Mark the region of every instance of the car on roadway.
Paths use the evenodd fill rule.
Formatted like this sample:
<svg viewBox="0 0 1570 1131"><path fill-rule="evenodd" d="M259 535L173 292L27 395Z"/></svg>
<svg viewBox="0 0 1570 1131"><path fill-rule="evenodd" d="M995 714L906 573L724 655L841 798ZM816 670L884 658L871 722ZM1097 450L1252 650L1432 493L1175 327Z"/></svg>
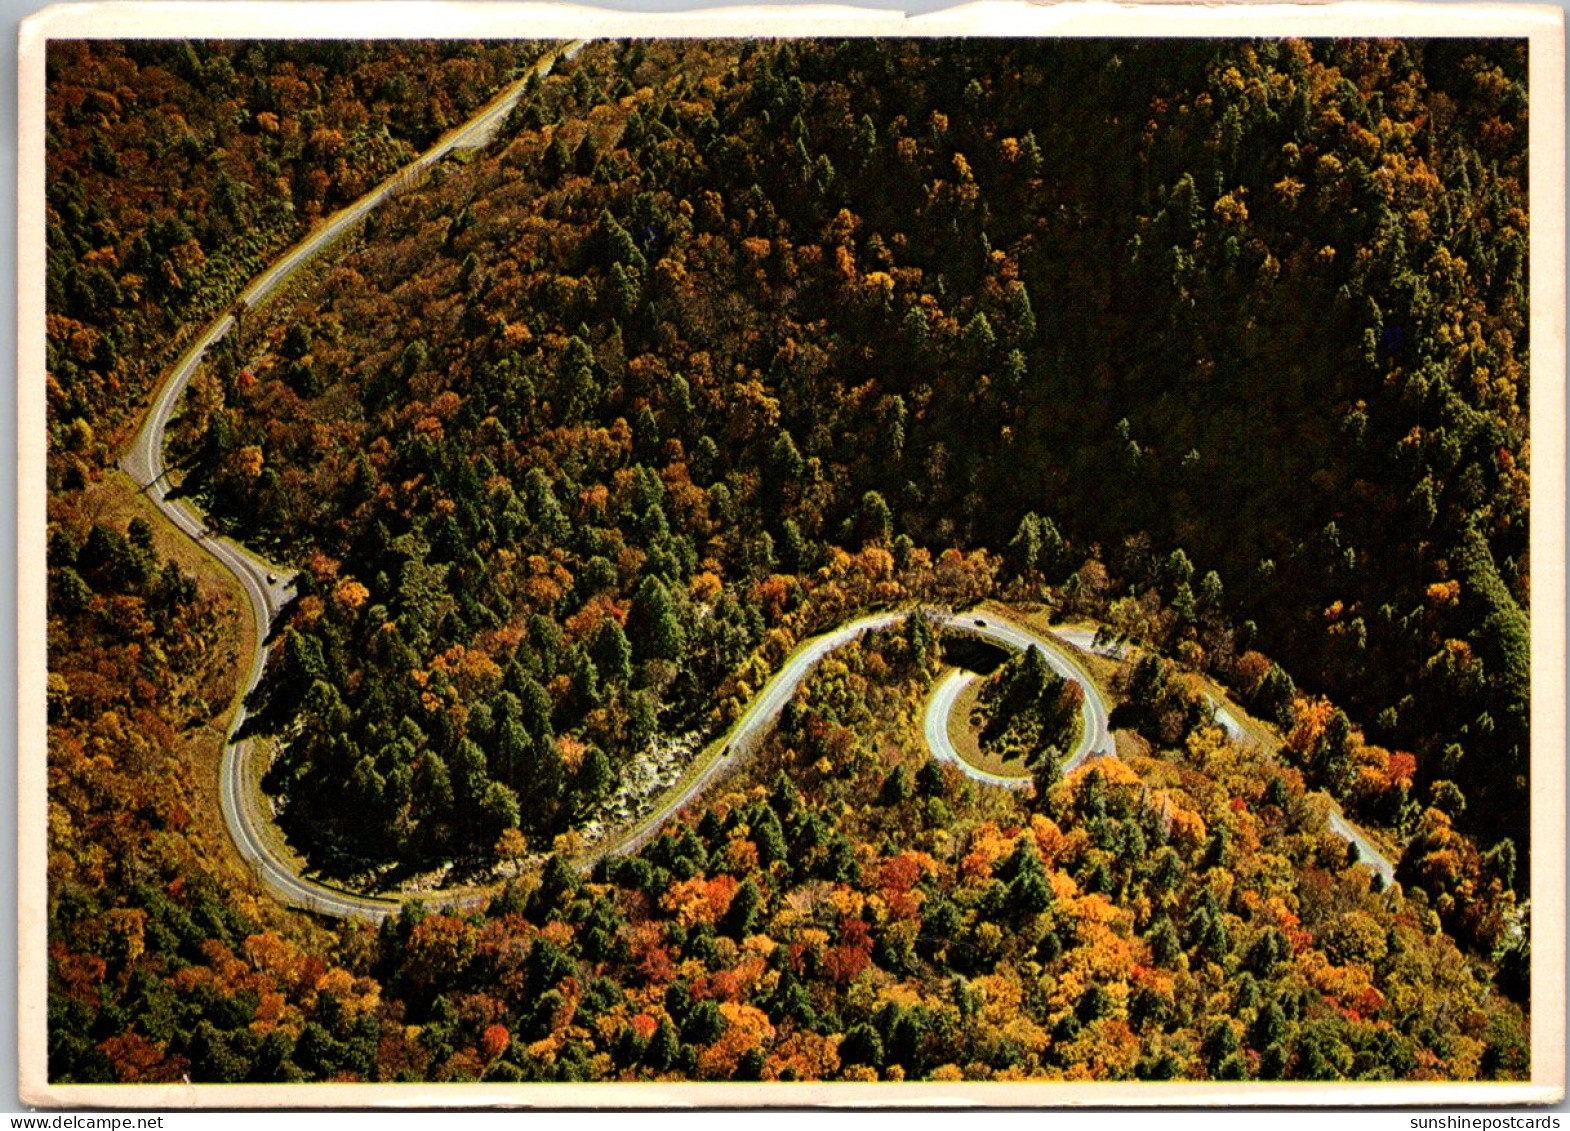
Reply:
<svg viewBox="0 0 1570 1131"><path fill-rule="evenodd" d="M974 625L978 627L987 627L987 621L981 618L974 618Z"/></svg>
<svg viewBox="0 0 1570 1131"><path fill-rule="evenodd" d="M267 583L271 585L277 583L278 578L275 572L267 572L266 577Z"/></svg>

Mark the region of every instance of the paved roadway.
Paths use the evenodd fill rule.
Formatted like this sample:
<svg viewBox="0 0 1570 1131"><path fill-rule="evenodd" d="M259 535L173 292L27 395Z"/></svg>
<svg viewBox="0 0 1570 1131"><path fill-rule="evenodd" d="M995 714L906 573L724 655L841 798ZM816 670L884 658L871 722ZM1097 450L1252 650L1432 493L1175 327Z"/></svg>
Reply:
<svg viewBox="0 0 1570 1131"><path fill-rule="evenodd" d="M155 393L142 425L120 464L169 520L210 552L244 587L257 630L257 642L220 766L220 789L224 819L238 850L266 887L288 903L338 917L380 919L397 911L397 901L362 896L300 877L258 831L271 817L257 811L254 793L245 786L252 742L234 740L247 718L243 700L260 680L266 657L266 638L275 619L290 600L293 578L233 541L208 534L204 520L187 501L170 499L164 452L166 429L180 398L207 352L235 327L233 313L217 317L177 361ZM314 257L452 151L485 145L512 109L532 77L548 75L558 57L574 58L586 43L578 40L542 58L528 73L505 88L475 114L402 169L326 221L257 276L240 294L241 307L254 308Z"/></svg>
<svg viewBox="0 0 1570 1131"><path fill-rule="evenodd" d="M198 513L186 501L170 499L163 449L167 426L182 393L209 349L235 327L232 313L216 318L178 360L157 391L142 426L121 464L169 519L210 552L244 587L257 629L257 643L220 769L223 816L239 851L267 887L289 904L340 917L380 919L397 912L398 901L363 896L300 877L257 830L271 817L257 811L254 792L245 787L251 742L233 740L247 718L242 699L260 680L266 657L265 639L275 619L289 600L293 579L233 541L210 535ZM240 306L253 309L315 256L451 151L485 145L516 103L532 75L546 76L559 57L572 59L586 44L579 40L545 57L528 74L507 87L468 121L446 135L417 159L331 218L252 281L241 294ZM762 689L732 729L721 749L681 792L588 858L635 851L649 841L667 820L696 797L774 724L781 710L819 659L868 631L898 623L907 614L889 613L866 616L806 642ZM979 610L968 614L938 614L934 619L950 628L966 631L1011 649L1040 648L1053 668L1085 688L1080 741L1063 768L1068 773L1092 756L1116 756L1105 704L1087 672L1050 638ZM934 756L955 763L976 780L1018 789L1030 780L983 773L960 758L947 737L947 718L966 681L962 673L951 673L937 684L926 715L926 734ZM1331 828L1357 845L1365 861L1390 880L1394 869L1340 814L1332 814ZM1062 641L1107 655L1122 655L1119 647L1095 649L1093 631L1066 627L1052 632ZM1222 707L1217 717L1231 734L1242 729ZM481 897L470 894L447 900L466 905Z"/></svg>
<svg viewBox="0 0 1570 1131"><path fill-rule="evenodd" d="M679 793L666 800L631 829L599 847L581 863L587 867L602 855L632 853L652 839L667 820L697 797L719 775L770 730L786 704L821 658L872 630L890 627L903 621L910 613L883 613L862 617L802 643L792 654L778 673L761 689L725 739L718 754ZM1015 652L1036 645L1055 670L1085 687L1080 740L1065 765L1067 771L1089 758L1114 752L1105 704L1088 674L1051 638L980 610L956 615L929 609L926 614L939 626L981 637ZM968 673L951 672L936 685L925 716L926 736L934 757L957 764L966 775L989 784L1018 789L1030 784L1030 779L989 774L970 765L955 751L947 735L947 720Z"/></svg>
<svg viewBox="0 0 1570 1131"><path fill-rule="evenodd" d="M1061 676L1080 684L1084 691L1081 709L1081 739L1062 766L1066 775L1092 757L1115 756L1115 744L1112 738L1108 710L1093 678L1061 645L1057 632L1040 633L1009 620L979 611L948 617L949 627L966 631L1015 651L1024 651L1031 647L1038 648L1051 667Z"/></svg>
<svg viewBox="0 0 1570 1131"><path fill-rule="evenodd" d="M1328 819L1328 825L1332 832L1348 841L1357 849L1360 862L1368 866L1381 877L1387 887L1392 884L1395 878L1395 867L1368 839L1364 834L1344 818L1340 812L1332 809Z"/></svg>
<svg viewBox="0 0 1570 1131"><path fill-rule="evenodd" d="M943 675L934 686L924 717L925 736L930 751L937 760L955 765L967 776L982 783L1010 789L1022 789L1033 784L1032 777L1000 775L981 770L964 759L953 745L948 732L949 717L954 711L958 697L969 685L982 677L975 673L961 669L953 669Z"/></svg>
<svg viewBox="0 0 1570 1131"><path fill-rule="evenodd" d="M1030 784L1030 778L998 775L985 772L964 761L949 739L948 722L962 689L977 677L972 673L956 670L939 679L929 700L925 718L925 733L929 746L937 760L952 762L974 780L1006 788L1018 789ZM1387 886L1395 881L1395 867L1357 827L1348 821L1338 807L1332 807L1327 821L1330 830L1356 847L1360 861L1381 877ZM1033 643L1041 646L1049 661L1063 654L1040 637L1010 622L989 618L982 620L960 615L949 619L960 627L973 627L974 632L1018 649ZM1081 627L1060 627L1049 630L1052 637L1086 651L1113 658L1123 658L1128 651L1118 643L1097 645L1095 631ZM1221 699L1206 694L1216 721L1234 743L1259 741ZM1086 690L1087 709L1094 699L1097 711L1104 720L1106 710L1093 681L1054 662L1058 671L1079 681ZM1082 763L1092 752L1082 743L1064 766L1065 774ZM1097 754L1115 755L1110 740L1096 750ZM989 631L994 626L1007 625L1014 632L994 635Z"/></svg>
<svg viewBox="0 0 1570 1131"><path fill-rule="evenodd" d="M1080 645L1080 635L1088 647L1093 634L1075 629L1039 633L983 611L944 616L943 623L951 629L970 633L1015 652L1037 647L1057 674L1080 684L1084 692L1081 714L1080 738L1063 765L1064 774L1073 770L1092 757L1115 756L1115 745L1111 736L1107 707L1093 678L1061 647L1060 640ZM959 695L976 678L975 674L955 669L939 679L928 702L924 720L924 732L931 752L940 761L952 763L973 780L1006 788L1020 789L1033 784L1030 776L1001 775L983 771L966 761L950 741L948 724Z"/></svg>
<svg viewBox="0 0 1570 1131"><path fill-rule="evenodd" d="M659 807L629 829L598 846L582 863L588 866L603 855L633 853L654 838L663 824L699 795L717 777L770 730L781 711L809 673L824 656L873 630L889 627L905 619L903 612L864 616L827 633L809 639L792 653L781 670L764 685L734 724L719 751L679 793L661 802Z"/></svg>

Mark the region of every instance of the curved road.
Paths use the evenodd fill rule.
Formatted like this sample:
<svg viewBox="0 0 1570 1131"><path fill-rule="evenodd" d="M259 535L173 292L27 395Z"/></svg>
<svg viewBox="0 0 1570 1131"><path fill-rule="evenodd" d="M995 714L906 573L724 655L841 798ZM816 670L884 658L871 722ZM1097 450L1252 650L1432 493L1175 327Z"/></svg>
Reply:
<svg viewBox="0 0 1570 1131"><path fill-rule="evenodd" d="M1094 680L1062 648L1057 639L1080 630L1053 630L1046 635L982 611L943 617L943 623L951 629L965 632L1018 652L1035 646L1058 674L1079 684L1084 692L1079 740L1063 764L1062 770L1066 775L1092 757L1115 756L1107 708ZM955 764L971 779L1004 788L1021 789L1033 784L1030 776L1001 775L983 771L966 761L952 744L947 726L961 692L978 677L973 673L956 669L943 676L936 684L925 713L924 730L929 747L937 760Z"/></svg>
<svg viewBox="0 0 1570 1131"><path fill-rule="evenodd" d="M967 776L982 783L1008 789L1023 789L1034 784L1031 776L1008 776L991 773L980 769L965 760L953 745L948 732L949 718L955 709L959 695L971 684L981 677L975 673L961 669L953 669L940 678L934 686L924 717L924 732L929 749L937 760L955 765Z"/></svg>
<svg viewBox="0 0 1570 1131"><path fill-rule="evenodd" d="M954 686L952 693L940 704L946 685L960 672L952 672L939 684L929 705L926 728L929 743L940 759L956 761L965 772L975 779L1011 788L1022 788L1028 779L1000 777L978 770L961 759L947 738L947 719L962 684ZM1387 886L1395 881L1395 865L1357 827L1347 820L1333 799L1327 822L1329 830L1356 847L1360 861L1381 877ZM1117 643L1097 643L1097 632L1087 628L1066 626L1050 629L1051 635L1086 652L1119 659L1128 655L1127 648ZM1214 712L1215 721L1235 744L1260 740L1245 726L1227 705L1215 696L1207 694L1207 699ZM1081 756L1064 764L1065 773L1084 761ZM1088 701L1092 693L1090 684L1086 684ZM942 718L933 717L941 708Z"/></svg>
<svg viewBox="0 0 1570 1131"><path fill-rule="evenodd" d="M603 855L631 853L646 844L669 818L689 803L732 763L733 758L765 735L813 667L828 654L872 630L891 627L914 613L897 612L868 615L806 641L795 650L777 674L764 685L724 739L720 753L707 763L686 787L663 802L631 829L599 845L582 862L587 865ZM1065 767L1072 768L1090 756L1113 752L1106 706L1088 675L1052 641L1014 623L979 611L955 615L927 609L924 613L938 626L975 635L1016 651L1037 645L1056 671L1086 687L1082 713L1081 738ZM933 753L940 761L952 761L976 780L1017 789L1031 781L987 774L970 766L954 752L946 733L946 720L962 684L951 673L934 688L932 703L946 702L936 734L933 729L934 709L930 704L926 716L926 734Z"/></svg>
<svg viewBox="0 0 1570 1131"><path fill-rule="evenodd" d="M823 657L868 632L898 624L910 613L887 613L865 616L831 631L808 639L788 657L783 667L760 690L726 735L720 750L680 792L661 802L658 807L630 828L600 843L580 861L581 866L588 867L604 855L633 853L653 839L663 824L689 803L732 764L736 757L769 731L782 710L809 673Z"/></svg>
<svg viewBox="0 0 1570 1131"><path fill-rule="evenodd" d="M233 314L216 318L178 360L157 392L121 466L174 524L208 550L244 587L257 629L257 642L219 769L223 816L238 850L265 886L287 903L337 917L379 920L397 912L401 901L364 896L302 878L258 830L271 819L259 811L245 781L252 743L233 739L247 718L243 700L262 678L269 629L290 598L293 579L233 541L210 535L199 513L184 501L170 499L163 449L167 426L182 393L207 352L235 327ZM732 728L721 748L682 789L624 833L599 845L579 863L584 866L605 855L633 852L649 841L666 821L699 794L776 721L781 710L820 659L868 631L892 626L911 613L885 613L866 616L804 642L759 692ZM559 58L572 59L585 44L577 41L542 58L527 75L511 84L470 119L393 176L338 213L253 280L240 295L239 310L255 307L316 255L448 153L485 144L516 103L531 77L547 75ZM1038 646L1054 669L1085 688L1080 742L1063 766L1066 773L1093 756L1115 756L1106 707L1092 679L1053 639L983 611L961 614L929 613L937 623L1018 651ZM926 735L935 758L956 763L974 779L1009 788L1023 788L1030 780L983 773L960 758L947 737L947 721L967 673L951 672L936 684L926 717ZM1361 855L1389 880L1394 871L1363 837L1333 813L1330 827L1357 845ZM1052 633L1067 643L1094 651L1094 633L1069 627ZM431 894L432 900L463 906L485 897L481 894ZM1221 708L1217 716L1226 726L1230 716Z"/></svg>
<svg viewBox="0 0 1570 1131"><path fill-rule="evenodd" d="M1081 710L1081 738L1061 768L1066 775L1092 757L1115 756L1116 748L1112 738L1108 710L1093 678L1058 642L1058 632L1039 633L1014 622L982 611L949 617L949 627L966 631L1015 651L1024 651L1031 647L1038 648L1051 667L1061 676L1080 684L1084 692Z"/></svg>
<svg viewBox="0 0 1570 1131"><path fill-rule="evenodd" d="M247 718L243 699L259 682L266 659L266 638L277 615L288 602L293 579L233 541L210 535L200 515L187 502L171 499L163 452L167 427L175 407L208 350L235 328L233 313L217 317L176 362L154 396L142 424L120 464L171 522L208 550L245 589L257 630L257 642L220 766L220 789L224 819L238 850L266 887L289 903L334 916L379 919L397 911L398 902L362 896L299 877L257 830L269 817L259 813L245 782L251 743L233 739ZM586 44L581 39L543 57L527 74L505 87L470 119L438 140L435 145L349 206L336 213L256 277L241 293L238 306L242 311L258 305L315 256L452 151L484 145L513 108L532 78L548 75L558 58L572 59Z"/></svg>

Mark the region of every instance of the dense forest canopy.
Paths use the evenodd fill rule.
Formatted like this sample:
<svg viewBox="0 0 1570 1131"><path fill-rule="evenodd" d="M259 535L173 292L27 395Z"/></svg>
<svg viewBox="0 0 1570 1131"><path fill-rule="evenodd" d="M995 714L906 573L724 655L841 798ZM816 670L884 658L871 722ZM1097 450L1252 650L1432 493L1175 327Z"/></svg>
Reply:
<svg viewBox="0 0 1570 1131"><path fill-rule="evenodd" d="M84 740L112 716L152 752L222 699L192 703L192 648L214 647L212 602L162 564L149 532L101 520L102 438L151 385L161 355L147 347L223 303L274 250L481 102L532 57L530 45L74 44L50 58L51 755L59 814L51 932L57 1078L1464 1078L1524 1073L1524 920L1513 895L1529 865L1526 47L1521 41L847 40L592 43L573 63L533 86L486 149L448 160L230 337L187 392L169 455L215 527L302 568L250 725L279 744L266 782L282 829L311 868L341 881L384 888L427 874L516 878L483 914L407 913L377 932L292 927L286 915L224 903L167 801L133 811L131 829L165 829L157 864L122 831L99 830L101 806L145 790L160 760L107 777ZM1111 668L1124 756L1061 779L1037 748L1058 750L1079 686L1040 671L1028 653L1004 666L982 701L1004 747L1030 747L1038 788L1020 796L971 783L929 761L919 707L943 656L923 619L824 661L749 762L642 851L581 876L565 863L591 830L645 801L627 782L719 735L797 641L868 607L989 598L1048 608L1101 626L1129 647ZM1396 890L1382 891L1324 828L1324 791L1404 847ZM1279 754L1242 748L1212 724L1207 678L1280 732ZM80 860L84 837L125 836L134 882ZM110 700L110 657L140 676L133 706ZM156 605L177 629L133 618Z"/></svg>

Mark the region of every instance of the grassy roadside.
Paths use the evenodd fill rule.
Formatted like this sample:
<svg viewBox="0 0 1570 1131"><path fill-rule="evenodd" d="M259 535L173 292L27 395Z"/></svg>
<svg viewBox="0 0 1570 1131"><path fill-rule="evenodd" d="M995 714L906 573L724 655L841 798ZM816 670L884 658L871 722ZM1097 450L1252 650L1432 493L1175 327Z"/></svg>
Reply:
<svg viewBox="0 0 1570 1131"><path fill-rule="evenodd" d="M1005 777L1028 777L1030 772L1022 757L1005 759L981 747L978 730L972 719L986 681L978 679L968 684L957 696L953 708L946 721L948 736L957 754L969 765L984 772Z"/></svg>
<svg viewBox="0 0 1570 1131"><path fill-rule="evenodd" d="M1012 606L990 601L982 605L987 612L1042 636L1054 638L1057 649L1082 678L1091 682L1103 690L1104 698L1114 704L1121 700L1110 692L1122 667L1122 661L1090 652L1055 637L1055 631L1067 628L1081 628L1093 632L1098 626L1092 622L1053 622L1048 608L1024 612Z"/></svg>

